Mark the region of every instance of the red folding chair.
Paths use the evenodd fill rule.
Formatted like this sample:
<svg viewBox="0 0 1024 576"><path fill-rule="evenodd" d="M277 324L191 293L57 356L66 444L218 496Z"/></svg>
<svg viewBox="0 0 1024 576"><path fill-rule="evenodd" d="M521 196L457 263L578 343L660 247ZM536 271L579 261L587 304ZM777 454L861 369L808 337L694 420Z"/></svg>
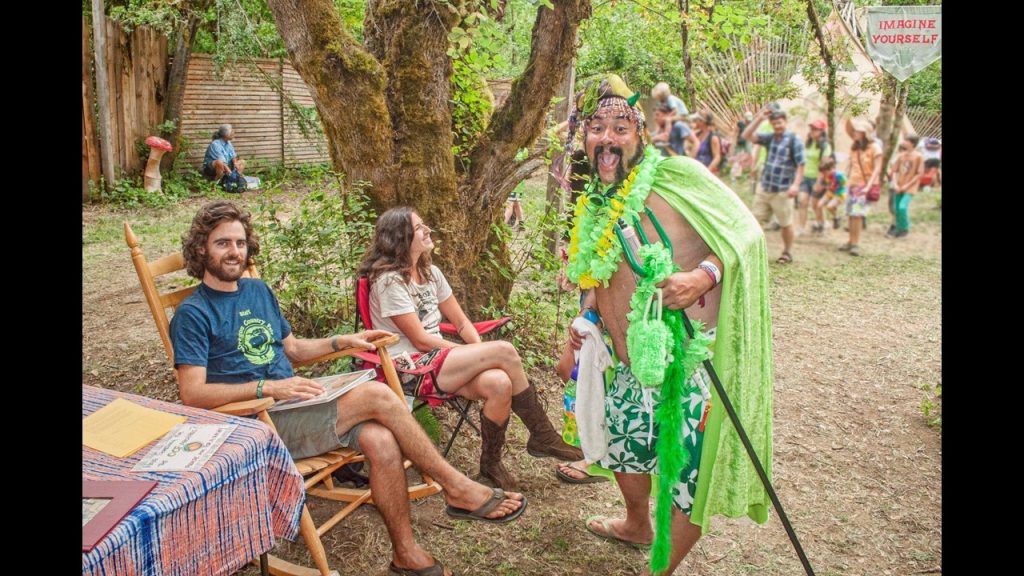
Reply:
<svg viewBox="0 0 1024 576"><path fill-rule="evenodd" d="M443 397L434 394L423 394L414 398L413 412L419 410L426 406L440 406L446 402L450 403L460 416L442 453L446 458L464 422L469 424L479 435L481 430L469 417L470 400L457 396ZM361 325L368 329L373 329L370 311L369 282L365 276L357 279L355 299L356 304L355 331L359 331ZM481 337L498 335L503 327L511 321L510 317L472 323ZM433 389L436 390L437 375L430 366L425 366L409 369L396 362L392 362L399 374L412 374L433 380ZM381 367L381 359L375 354L368 352L357 352L353 356L365 365L377 367L379 380L384 377ZM449 323L440 323L439 327L442 334L458 337L457 327Z"/></svg>

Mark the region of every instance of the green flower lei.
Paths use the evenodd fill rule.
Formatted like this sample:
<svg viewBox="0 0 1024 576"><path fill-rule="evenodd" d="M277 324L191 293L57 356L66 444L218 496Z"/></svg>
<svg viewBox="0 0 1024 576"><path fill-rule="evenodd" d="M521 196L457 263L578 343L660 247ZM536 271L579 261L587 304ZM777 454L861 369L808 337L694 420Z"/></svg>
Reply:
<svg viewBox="0 0 1024 576"><path fill-rule="evenodd" d="M580 195L575 208L574 226L571 232L567 276L585 290L601 284L605 285L617 268L623 252L614 234L614 226L620 217L630 222L642 211L651 187L657 166L664 158L655 147L646 147L643 161L633 169L620 188L607 198L598 191L600 182L597 178L592 179L585 193Z"/></svg>

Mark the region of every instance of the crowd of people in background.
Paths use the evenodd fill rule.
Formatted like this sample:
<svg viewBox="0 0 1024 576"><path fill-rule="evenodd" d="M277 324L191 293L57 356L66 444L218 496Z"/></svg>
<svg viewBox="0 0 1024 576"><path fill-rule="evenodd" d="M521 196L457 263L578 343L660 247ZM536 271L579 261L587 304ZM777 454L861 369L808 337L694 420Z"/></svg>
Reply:
<svg viewBox="0 0 1024 576"><path fill-rule="evenodd" d="M723 179L727 173L732 188L746 175L753 184L751 210L768 231L781 231L784 250L775 262L782 264L792 262L794 240L804 234L823 238L829 231L841 229L845 215L847 236L838 249L852 256L861 255L861 234L867 224L867 216L878 202L886 201L891 218L885 237L891 239L905 238L911 229L909 206L915 194L941 185L941 140L933 137L923 138L911 133L903 133L886 169L882 165L884 146L873 121L861 118L848 118L840 124L853 143L847 148L833 151L825 118L807 118L806 133L798 134L786 128L790 116L775 102L759 110L743 108L732 131L720 129L712 112L704 107L690 114L687 107L665 82L659 82L650 93L654 106L650 141L666 156L689 156L706 165L711 173Z"/></svg>

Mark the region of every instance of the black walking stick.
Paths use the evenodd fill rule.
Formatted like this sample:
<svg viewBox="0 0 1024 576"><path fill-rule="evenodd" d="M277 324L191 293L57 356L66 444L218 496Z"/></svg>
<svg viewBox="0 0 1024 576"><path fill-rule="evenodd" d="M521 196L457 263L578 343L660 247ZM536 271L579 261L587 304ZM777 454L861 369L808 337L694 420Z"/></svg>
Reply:
<svg viewBox="0 0 1024 576"><path fill-rule="evenodd" d="M814 572L793 528L771 483L743 427L710 359L704 359L703 364L738 435L783 524L784 528L796 551L807 575L814 576ZM633 252L633 246L623 232L624 221L620 219L615 226L615 232L623 248L627 261L635 274L645 277L649 272L638 262ZM672 246L659 221L649 207L645 207L645 211L657 231L660 238L671 254ZM679 310L687 335L691 338L695 336L693 327L684 310ZM649 244L638 218L634 217L634 228L642 243Z"/></svg>

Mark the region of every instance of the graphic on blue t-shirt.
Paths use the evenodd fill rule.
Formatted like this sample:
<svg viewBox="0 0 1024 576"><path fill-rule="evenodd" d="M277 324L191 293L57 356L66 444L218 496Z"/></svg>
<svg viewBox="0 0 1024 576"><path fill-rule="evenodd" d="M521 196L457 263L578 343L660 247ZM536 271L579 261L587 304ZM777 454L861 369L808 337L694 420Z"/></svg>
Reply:
<svg viewBox="0 0 1024 576"><path fill-rule="evenodd" d="M274 351L271 345L273 341L273 330L269 323L259 318L251 318L244 321L238 331L238 350L252 363L256 365L266 365L274 360Z"/></svg>

